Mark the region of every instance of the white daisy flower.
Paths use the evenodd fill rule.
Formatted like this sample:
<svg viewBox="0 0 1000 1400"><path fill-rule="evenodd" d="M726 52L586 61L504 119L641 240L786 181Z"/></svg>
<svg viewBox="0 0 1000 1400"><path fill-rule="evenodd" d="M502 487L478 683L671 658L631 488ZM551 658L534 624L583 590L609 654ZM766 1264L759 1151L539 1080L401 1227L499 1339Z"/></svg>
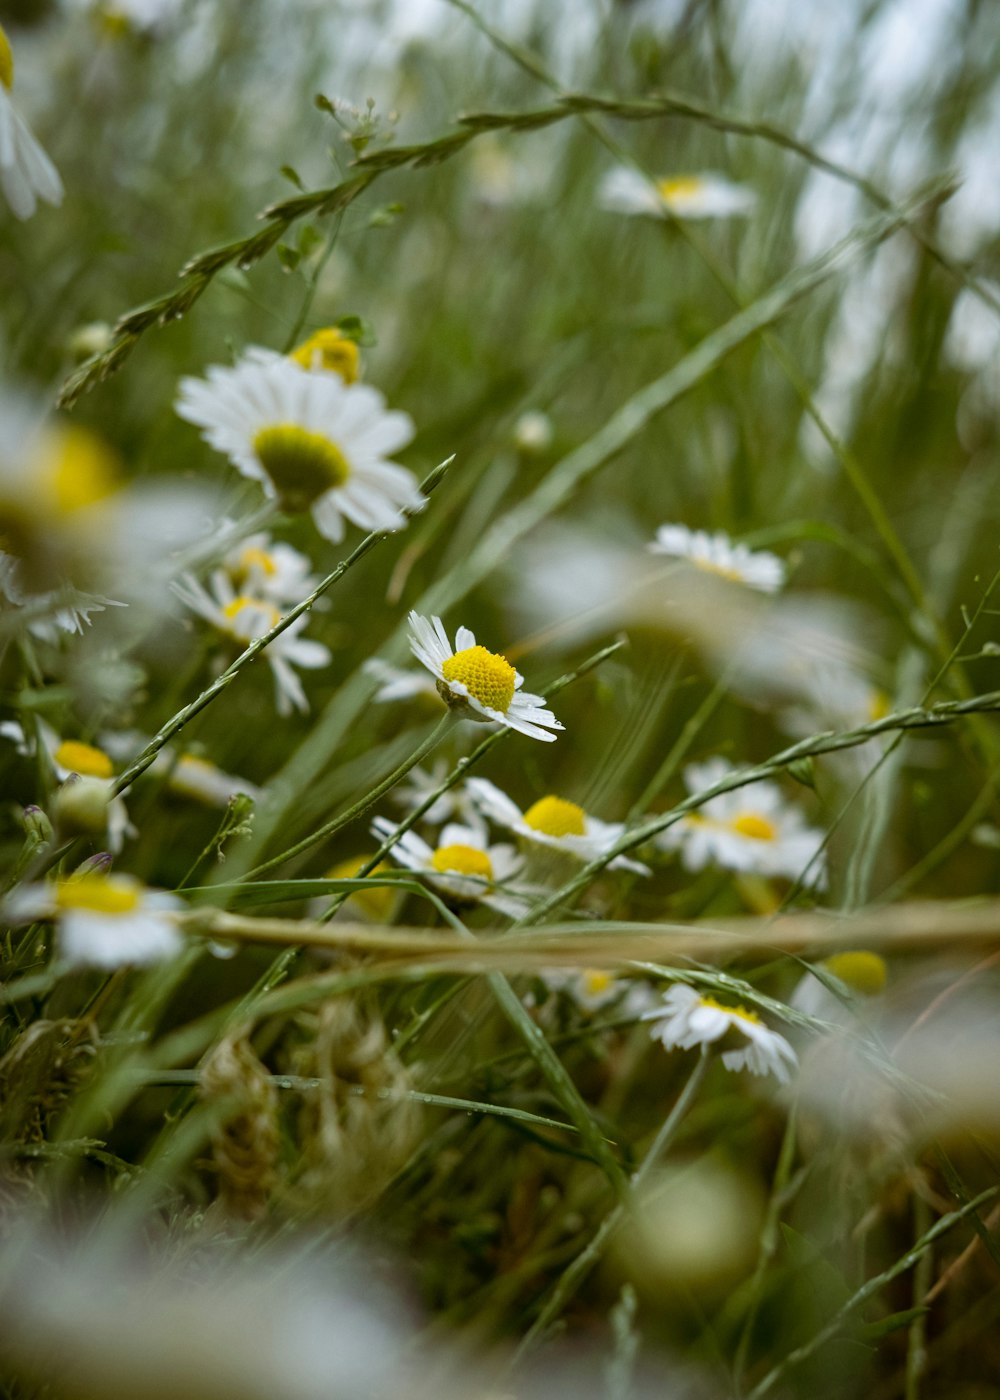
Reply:
<svg viewBox="0 0 1000 1400"><path fill-rule="evenodd" d="M236 590L273 603L279 606L296 604L308 596L314 589L319 580L311 571L311 562L308 557L286 543L274 542L267 532L248 535L224 555L221 564ZM229 526L231 522L223 520L220 529Z"/></svg>
<svg viewBox="0 0 1000 1400"><path fill-rule="evenodd" d="M15 217L22 220L30 218L35 212L39 198L53 205L60 205L63 195L63 186L55 167L15 107L10 93L13 85L14 67L12 51L4 29L0 25L0 186Z"/></svg>
<svg viewBox="0 0 1000 1400"><path fill-rule="evenodd" d="M800 811L786 802L779 787L771 782L759 782L712 798L659 835L656 840L665 850L679 850L685 868L692 872L714 864L731 870L797 879L816 856L810 872L810 883L823 888L827 875L820 851L825 834L807 825ZM725 759L717 758L685 768L684 778L688 791L695 794L715 785L734 770Z"/></svg>
<svg viewBox="0 0 1000 1400"><path fill-rule="evenodd" d="M625 829L623 823L605 823L591 816L575 803L553 795L542 797L523 812L508 796L488 780L473 777L466 780L466 785L473 800L485 817L527 841L559 851L585 863L601 856L618 841ZM617 856L609 864L610 869L627 869L646 876L651 873L647 866L623 856Z"/></svg>
<svg viewBox="0 0 1000 1400"><path fill-rule="evenodd" d="M214 596L191 575L185 575L173 585L175 592L190 609L207 620L224 636L232 640L242 649L272 629L280 621L281 613L272 602L237 592L224 571L217 571L212 578ZM296 620L267 646L265 653L274 677L277 709L280 715L287 716L295 709L305 713L309 707L301 682L292 667L297 666L312 669L327 666L332 658L326 645L298 636L309 621L304 615Z"/></svg>
<svg viewBox="0 0 1000 1400"><path fill-rule="evenodd" d="M440 699L436 682L424 672L397 667L379 658L370 658L363 663L362 670L380 684L373 698L374 703L384 703L418 697L431 697L436 701Z"/></svg>
<svg viewBox="0 0 1000 1400"><path fill-rule="evenodd" d="M497 889L521 870L522 862L513 846L506 844L489 845L485 836L479 829L449 823L441 831L436 847L432 847L412 830L404 833L390 851L391 857L403 867L424 875L434 887L453 898L481 903L511 918L517 918L526 912L528 905L523 897ZM371 830L381 841L394 836L398 827L386 818L374 818Z"/></svg>
<svg viewBox="0 0 1000 1400"><path fill-rule="evenodd" d="M819 963L819 968L842 984L854 1001L876 997L884 991L888 977L887 963L879 954L866 950L845 950L832 955ZM845 1015L844 1003L811 970L805 974L797 985L789 1001L792 1007L809 1015L828 1021L843 1022Z"/></svg>
<svg viewBox="0 0 1000 1400"><path fill-rule="evenodd" d="M667 1048L689 1049L718 1042L731 1030L740 1033L747 1042L742 1048L725 1051L721 1059L726 1068L734 1071L745 1069L756 1075L772 1074L783 1084L790 1082L792 1070L798 1065L795 1051L784 1037L766 1027L756 1014L741 1007L727 1007L684 984L675 984L664 994L662 1006L645 1014L642 1019L651 1022L651 1035Z"/></svg>
<svg viewBox="0 0 1000 1400"><path fill-rule="evenodd" d="M767 593L778 592L785 582L786 568L784 561L773 554L762 551L751 551L746 545L733 543L725 532L692 531L680 524L666 524L659 527L655 541L648 546L651 553L683 559L698 568Z"/></svg>
<svg viewBox="0 0 1000 1400"><path fill-rule="evenodd" d="M241 473L258 481L290 511L310 510L319 533L336 543L343 539L345 518L366 530L391 531L404 528L406 513L420 509L425 501L411 472L388 460L386 455L406 445L413 438L413 422L406 413L386 410L384 397L369 385L345 384L338 373L312 372L290 359L265 350L251 349L236 367L210 366L205 379L183 378L176 407L178 415L200 427L206 442L227 455Z"/></svg>
<svg viewBox="0 0 1000 1400"><path fill-rule="evenodd" d="M409 615L411 651L436 678L438 692L450 707L462 709L466 718L497 722L528 736L545 741L553 741L557 735L545 731L564 729L538 695L520 691L524 679L504 656L492 653L477 643L471 630L463 626L456 631L456 647L452 649L440 618L435 616L428 620L412 610Z"/></svg>
<svg viewBox="0 0 1000 1400"><path fill-rule="evenodd" d="M184 941L171 915L183 907L181 901L166 893L149 889L130 876L84 873L43 885L27 886L7 899L3 913L13 921L24 922L45 917L56 920L60 960L73 967L86 966L111 970L126 965L148 965L178 954Z"/></svg>
<svg viewBox="0 0 1000 1400"><path fill-rule="evenodd" d="M595 1012L621 1000L620 1010L623 1015L641 1018L658 999L649 982L619 976L605 969L552 969L541 972L541 980L551 992L566 992L583 1011Z"/></svg>
<svg viewBox="0 0 1000 1400"><path fill-rule="evenodd" d="M104 749L75 739L64 740L44 721L38 720L38 734L42 745L49 758L55 777L63 784L71 784L75 789L72 795L74 803L81 805L86 801L95 814L102 814L106 825L108 849L115 854L121 851L126 838L139 835L129 818L124 798L113 794L115 765L111 757ZM17 751L26 757L34 754L34 745L18 721L5 721L0 724L0 735L14 743Z"/></svg>
<svg viewBox="0 0 1000 1400"><path fill-rule="evenodd" d="M600 183L598 197L601 207L607 211L631 215L670 216L687 219L721 218L745 215L754 207L757 197L753 190L730 180L722 174L712 171L654 179L649 179L633 167L621 165L607 172Z"/></svg>
<svg viewBox="0 0 1000 1400"><path fill-rule="evenodd" d="M450 821L456 821L463 826L476 828L485 834L486 828L481 814L465 784L458 784L439 796L421 819L429 825L440 825ZM418 767L411 769L406 779L393 790L392 797L407 813L412 811L441 786L452 767L446 759L436 759L430 772Z"/></svg>

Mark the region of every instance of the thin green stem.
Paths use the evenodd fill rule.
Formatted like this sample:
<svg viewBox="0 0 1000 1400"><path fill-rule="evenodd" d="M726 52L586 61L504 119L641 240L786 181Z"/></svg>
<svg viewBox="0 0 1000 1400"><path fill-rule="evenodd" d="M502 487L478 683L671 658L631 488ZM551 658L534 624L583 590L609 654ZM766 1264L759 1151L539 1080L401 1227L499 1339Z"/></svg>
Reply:
<svg viewBox="0 0 1000 1400"><path fill-rule="evenodd" d="M631 1194L617 1203L606 1215L585 1249L578 1254L557 1282L549 1298L515 1352L511 1367L517 1367L535 1347L572 1297L600 1258L610 1238L623 1222L631 1204ZM641 1186L666 1153L704 1078L709 1062L706 1046L702 1052L684 1088L657 1133L641 1163L629 1181L630 1193Z"/></svg>
<svg viewBox="0 0 1000 1400"><path fill-rule="evenodd" d="M448 709L433 730L406 760L345 811L279 854L257 866L247 874L246 879L253 879L314 847L335 834L371 808L442 742L456 721L456 713Z"/></svg>
<svg viewBox="0 0 1000 1400"><path fill-rule="evenodd" d="M987 1202L996 1198L1000 1191L1000 1187L990 1187L957 1210L942 1217L918 1241L914 1247L887 1269L864 1284L836 1312L830 1321L801 1346L791 1352L765 1375L763 1379L749 1392L747 1400L758 1400L770 1392L792 1369L811 1356L823 1345L838 1333L846 1320L866 1304L882 1289L917 1263L936 1241Z"/></svg>
<svg viewBox="0 0 1000 1400"><path fill-rule="evenodd" d="M573 878L514 925L520 927L542 921L584 889L618 855L626 854L669 828L714 797L766 779L803 759L856 747L885 733L939 727L966 716L1000 710L1000 692L990 692L967 700L944 702L927 708L913 707L851 730L823 732L805 739L781 751L762 763L729 773L710 787L690 796L669 810L627 831L601 855L583 866Z"/></svg>

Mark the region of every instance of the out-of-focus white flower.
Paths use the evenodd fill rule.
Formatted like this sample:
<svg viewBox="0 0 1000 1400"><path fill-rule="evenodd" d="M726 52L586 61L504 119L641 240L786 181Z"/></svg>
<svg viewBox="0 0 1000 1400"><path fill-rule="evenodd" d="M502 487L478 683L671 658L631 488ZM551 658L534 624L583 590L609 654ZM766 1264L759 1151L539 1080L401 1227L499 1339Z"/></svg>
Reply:
<svg viewBox="0 0 1000 1400"><path fill-rule="evenodd" d="M602 209L618 213L689 219L722 218L749 214L756 202L756 193L748 187L734 182L718 172L711 171L653 179L648 178L631 166L617 166L605 174L599 186L598 199Z"/></svg>
<svg viewBox="0 0 1000 1400"><path fill-rule="evenodd" d="M373 698L375 703L384 703L418 697L432 697L436 701L440 699L436 681L425 672L397 667L379 658L370 658L363 663L363 670L380 684Z"/></svg>
<svg viewBox="0 0 1000 1400"><path fill-rule="evenodd" d="M4 29L0 25L0 187L14 215L23 221L34 214L39 198L53 205L60 205L63 195L62 182L53 164L14 105L11 93L14 74L14 62L10 44Z"/></svg>
<svg viewBox="0 0 1000 1400"><path fill-rule="evenodd" d="M267 532L259 532L248 536L227 552L222 561L222 566L236 591L269 601L279 606L293 605L303 600L315 589L318 579L311 571L311 562L307 556L285 543L273 541ZM220 528L224 528L231 523L222 520Z"/></svg>
<svg viewBox="0 0 1000 1400"><path fill-rule="evenodd" d="M541 979L550 991L566 993L583 1010L593 1012L620 1001L619 1009L622 1015L641 1019L659 999L649 982L619 976L605 969L552 969L541 972Z"/></svg>
<svg viewBox="0 0 1000 1400"><path fill-rule="evenodd" d="M236 592L224 571L217 571L212 578L214 596L191 575L186 575L174 585L176 593L189 608L207 620L223 635L243 648L269 631L280 621L281 613L270 601ZM326 645L299 636L309 619L303 614L267 646L266 655L274 677L278 714L289 715L294 708L306 713L309 707L300 679L292 668L296 666L312 669L328 665L332 657Z"/></svg>
<svg viewBox="0 0 1000 1400"><path fill-rule="evenodd" d="M730 1031L738 1032L746 1042L741 1048L725 1051L721 1059L726 1068L734 1071L746 1069L759 1077L771 1073L782 1083L788 1083L798 1060L795 1052L783 1036L767 1028L756 1014L741 1007L727 1007L684 984L675 984L665 993L660 1007L645 1014L642 1019L651 1022L651 1034L667 1049L677 1048L688 1049L717 1043Z"/></svg>
<svg viewBox="0 0 1000 1400"><path fill-rule="evenodd" d="M182 753L175 761L171 753L164 758L161 751L162 766L168 768L167 787L170 792L214 808L225 808L236 795L244 795L257 802L261 799L262 789L245 779L225 772L209 760L191 753ZM157 762L152 765L153 772L157 772Z"/></svg>
<svg viewBox="0 0 1000 1400"><path fill-rule="evenodd" d="M530 456L543 453L549 449L554 439L554 430L552 421L548 415L538 410L524 412L516 421L513 430L514 443L520 451Z"/></svg>
<svg viewBox="0 0 1000 1400"><path fill-rule="evenodd" d="M768 552L750 550L746 545L733 543L725 532L692 531L680 524L666 524L659 527L655 541L649 546L650 552L686 560L696 567L766 593L778 592L785 580L786 566L781 559Z"/></svg>
<svg viewBox="0 0 1000 1400"><path fill-rule="evenodd" d="M412 473L387 459L387 455L406 445L413 436L413 423L407 414L386 409L384 397L370 386L344 383L338 373L314 372L274 352L253 348L235 367L209 366L205 379L183 378L176 407L179 416L201 428L206 442L227 456L242 474L257 481L291 511L310 510L319 533L336 543L343 539L345 518L366 530L393 531L405 527L406 513L420 509L424 502Z"/></svg>
<svg viewBox="0 0 1000 1400"><path fill-rule="evenodd" d="M456 821L461 825L478 829L486 833L482 815L465 784L457 784L437 798L421 819L429 825L440 825L449 821ZM450 771L450 766L446 759L436 759L430 772L418 767L411 769L406 779L393 790L393 799L407 812L411 812L442 784Z"/></svg>
<svg viewBox="0 0 1000 1400"><path fill-rule="evenodd" d="M369 874L372 878L370 888L360 888L351 892L341 907L346 915L374 924L386 924L391 922L400 901L400 891L391 885L378 882L378 877L393 868L385 861L378 863ZM327 871L324 879L354 879L370 860L370 855L362 854L338 862ZM321 918L330 906L330 896L321 896L309 901L309 913L312 918Z"/></svg>
<svg viewBox="0 0 1000 1400"><path fill-rule="evenodd" d="M148 965L179 953L184 941L171 915L183 908L182 902L166 893L149 889L130 876L84 873L46 885L25 886L7 899L4 912L12 919L23 922L35 918L52 918L57 923L60 959L71 966L90 966L112 969L126 965Z"/></svg>
<svg viewBox="0 0 1000 1400"><path fill-rule="evenodd" d="M409 615L411 651L436 678L438 691L449 706L461 709L467 718L495 721L530 737L552 742L557 736L547 730L562 730L563 726L545 706L542 697L522 691L523 678L504 656L492 653L477 643L474 633L464 626L456 631L456 647L452 649L440 618L435 616L429 620L412 611Z"/></svg>
<svg viewBox="0 0 1000 1400"><path fill-rule="evenodd" d="M810 883L823 886L826 877L825 864L820 853L824 833L807 825L800 811L786 802L778 785L764 781L717 795L661 833L655 840L666 850L679 850L686 869L696 871L713 864L732 870L797 879L810 864ZM690 793L696 794L714 786L734 770L725 759L717 758L685 768L684 779Z"/></svg>
<svg viewBox="0 0 1000 1400"><path fill-rule="evenodd" d="M92 815L86 829L92 835L106 829L109 850L119 853L126 837L135 837L138 833L129 819L124 798L113 794L115 766L110 755L103 749L78 740L63 740L46 722L38 720L37 725L39 738L59 783L75 785L76 790L68 794L63 805L63 818L71 817L73 806ZM18 721L0 722L0 735L14 743L19 753L29 755L34 754L34 744Z"/></svg>
<svg viewBox="0 0 1000 1400"><path fill-rule="evenodd" d="M103 612L107 607L125 607L124 603L103 596L83 593L68 585L61 589L35 594L25 591L20 583L21 565L17 558L0 550L0 594L12 608L21 611L28 631L46 642L55 642L59 632L82 636L85 626L91 626L91 614Z"/></svg>
<svg viewBox="0 0 1000 1400"><path fill-rule="evenodd" d="M790 734L807 737L823 729L848 730L882 719L891 712L891 697L866 676L849 665L821 662L802 672L800 698L780 713L780 721ZM854 777L860 776L873 765L884 751L889 738L876 737L861 745L824 756L825 762L841 768Z"/></svg>
<svg viewBox="0 0 1000 1400"><path fill-rule="evenodd" d="M881 994L887 982L887 964L879 954L866 950L846 950L832 955L818 965L820 969L844 986L849 1000L867 999ZM845 1008L843 1000L835 995L818 976L808 971L798 983L789 1001L791 1007L822 1020L837 1022L843 1020Z"/></svg>
<svg viewBox="0 0 1000 1400"><path fill-rule="evenodd" d="M578 804L550 794L535 802L524 812L500 789L486 779L469 778L466 785L474 802L485 817L527 841L567 854L582 862L588 862L603 855L618 841L625 829L623 823L606 823L588 814ZM624 856L617 856L609 864L610 869L626 869L649 876L649 868Z"/></svg>
<svg viewBox="0 0 1000 1400"><path fill-rule="evenodd" d="M124 1226L111 1201L105 1212L105 1230L85 1220L76 1232L41 1227L38 1212L24 1212L6 1233L5 1252L13 1266L0 1283L5 1335L0 1343L5 1365L55 1385L69 1364L82 1392L118 1400L151 1394L152 1375L158 1395L217 1400L238 1395L244 1400L377 1400L404 1394L417 1400L457 1400L476 1390L462 1363L441 1349L419 1377L414 1374L412 1345L420 1320L410 1302L389 1283L385 1267L372 1268L364 1255L322 1248L261 1246L252 1250L200 1234L188 1240L142 1237ZM369 1279L364 1289L357 1287L360 1273Z"/></svg>
<svg viewBox="0 0 1000 1400"><path fill-rule="evenodd" d="M64 628L109 601L138 603L154 614L164 610L169 599L167 557L202 531L206 516L217 520L217 502L214 493L200 485L160 477L123 486L117 456L101 438L86 429L52 420L26 399L0 394L0 523L6 554L17 559L16 569L5 565L5 588L20 593L26 622L44 600L43 622L57 612Z"/></svg>
<svg viewBox="0 0 1000 1400"><path fill-rule="evenodd" d="M481 903L513 919L522 915L528 907L524 897L498 888L517 874L523 863L512 845L504 844L489 845L481 830L449 823L441 831L436 847L432 847L412 830L405 832L391 849L391 858L404 867L426 876L431 884L444 893L461 900ZM382 840L394 836L398 826L384 818L375 818L371 831Z"/></svg>
<svg viewBox="0 0 1000 1400"><path fill-rule="evenodd" d="M211 807L225 808L234 796L245 795L257 803L264 797L263 789L242 777L225 772L212 761L200 754L177 750L170 746L163 746L147 771L151 777L164 780L168 791ZM118 730L100 734L100 747L120 766L126 764L148 745L149 736L140 732Z"/></svg>

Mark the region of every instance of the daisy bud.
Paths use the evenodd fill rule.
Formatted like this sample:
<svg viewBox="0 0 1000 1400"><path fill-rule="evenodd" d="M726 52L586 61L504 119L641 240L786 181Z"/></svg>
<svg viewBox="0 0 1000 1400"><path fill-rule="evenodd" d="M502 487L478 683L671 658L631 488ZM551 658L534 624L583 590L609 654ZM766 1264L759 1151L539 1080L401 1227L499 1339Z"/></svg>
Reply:
<svg viewBox="0 0 1000 1400"><path fill-rule="evenodd" d="M74 873L76 875L95 875L104 876L108 875L113 863L113 856L111 852L103 851L94 854L86 859L79 865Z"/></svg>
<svg viewBox="0 0 1000 1400"><path fill-rule="evenodd" d="M22 816L22 823L26 836L34 841L39 845L47 845L52 843L54 836L52 824L48 817L40 807L32 804L24 808Z"/></svg>
<svg viewBox="0 0 1000 1400"><path fill-rule="evenodd" d="M545 413L538 411L530 411L521 415L514 425L513 434L515 446L523 453L530 456L542 454L551 447L554 436L554 429L550 418Z"/></svg>
<svg viewBox="0 0 1000 1400"><path fill-rule="evenodd" d="M107 830L111 792L108 782L102 779L71 774L60 787L55 797L54 810L57 826L61 836L101 835Z"/></svg>

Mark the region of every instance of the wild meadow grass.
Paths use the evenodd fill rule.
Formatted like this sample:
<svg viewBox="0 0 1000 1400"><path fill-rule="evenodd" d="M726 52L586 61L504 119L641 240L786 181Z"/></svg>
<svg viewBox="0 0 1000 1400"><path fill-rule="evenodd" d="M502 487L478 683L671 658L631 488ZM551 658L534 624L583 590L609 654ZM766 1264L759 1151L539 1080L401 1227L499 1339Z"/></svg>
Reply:
<svg viewBox="0 0 1000 1400"><path fill-rule="evenodd" d="M0 1232L0 1374L9 1397L734 1397L985 1397L1000 1393L1000 1101L997 490L1000 211L995 170L1000 13L959 0L887 0L831 6L667 0L426 0L21 0L0 12Z"/></svg>

